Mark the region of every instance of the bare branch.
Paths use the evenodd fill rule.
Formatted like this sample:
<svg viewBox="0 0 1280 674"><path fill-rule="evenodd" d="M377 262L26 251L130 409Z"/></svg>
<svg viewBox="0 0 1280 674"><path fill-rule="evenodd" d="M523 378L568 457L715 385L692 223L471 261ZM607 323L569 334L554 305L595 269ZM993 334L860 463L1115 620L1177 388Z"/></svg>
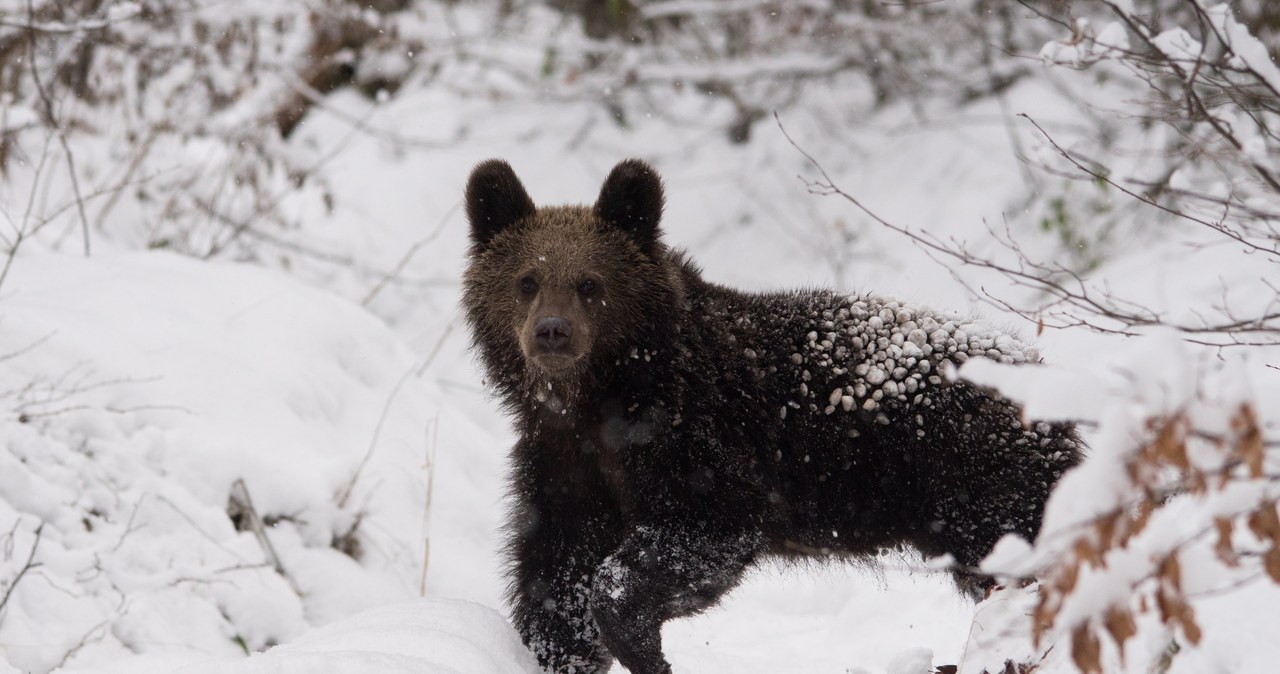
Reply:
<svg viewBox="0 0 1280 674"><path fill-rule="evenodd" d="M302 594L291 576L287 574L267 534L264 522L254 506L246 484L242 478L238 478L232 483L230 496L232 505L244 518L246 524L254 535L267 561L274 570L278 574L288 582L295 593Z"/></svg>
<svg viewBox="0 0 1280 674"><path fill-rule="evenodd" d="M980 288L973 294L981 299L1039 325L1054 328L1083 327L1101 333L1134 335L1139 327L1168 326L1184 334L1185 341L1219 347L1280 344L1280 311L1274 311L1245 319L1230 318L1222 322L1194 324L1178 322L1133 302L1116 297L1106 290L1096 291L1077 273L1059 265L1049 266L1032 261L1009 239L996 238L1018 255L1016 264L1008 264L975 254L960 241L946 240L887 221L836 184L819 162L792 139L775 112L775 118L785 138L821 175L819 182L801 179L813 194L839 196L884 228L906 237L935 261L952 271L954 277L972 291L972 287L951 270L951 264L989 269L1002 275L1015 285L1038 290L1052 300L1038 309L1019 307Z"/></svg>
<svg viewBox="0 0 1280 674"><path fill-rule="evenodd" d="M41 564L34 561L41 538L44 525L42 521L34 531L34 539L25 562L16 575L8 584L2 597L0 597L0 614L2 614L3 610L9 601L18 584L27 573Z"/></svg>
<svg viewBox="0 0 1280 674"><path fill-rule="evenodd" d="M75 159L67 139L64 127L58 122L50 96L41 80L35 48L36 42L36 31L32 22L34 18L33 0L27 0L29 37L27 41L29 65L32 79L44 109L44 113L51 127L55 130L68 164L68 172L82 228L84 256L90 256L90 241L89 222L84 206L84 202L75 165Z"/></svg>

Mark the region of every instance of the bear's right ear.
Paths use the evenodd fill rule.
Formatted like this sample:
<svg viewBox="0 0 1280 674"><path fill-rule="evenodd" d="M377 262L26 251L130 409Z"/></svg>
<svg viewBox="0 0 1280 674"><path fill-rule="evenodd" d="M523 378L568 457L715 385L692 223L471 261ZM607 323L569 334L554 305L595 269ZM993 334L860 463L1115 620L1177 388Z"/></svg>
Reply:
<svg viewBox="0 0 1280 674"><path fill-rule="evenodd" d="M465 202L473 242L480 247L486 246L493 237L503 229L521 219L534 214L536 207L509 164L499 159L491 159L478 164L471 174L466 187Z"/></svg>

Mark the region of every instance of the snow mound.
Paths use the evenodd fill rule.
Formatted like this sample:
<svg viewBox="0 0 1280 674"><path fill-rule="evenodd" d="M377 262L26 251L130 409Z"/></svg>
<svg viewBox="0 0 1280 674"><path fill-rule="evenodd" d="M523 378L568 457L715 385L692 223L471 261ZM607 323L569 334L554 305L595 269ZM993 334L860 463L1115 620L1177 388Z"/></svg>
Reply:
<svg viewBox="0 0 1280 674"><path fill-rule="evenodd" d="M180 674L341 674L376 671L385 674L445 674L515 674L539 671L536 662L503 617L491 609L469 602L450 600L419 600L375 608L310 632L289 643L243 660L204 663L179 669Z"/></svg>
<svg viewBox="0 0 1280 674"><path fill-rule="evenodd" d="M0 307L0 534L0 589L11 595L0 613L0 657L25 672L44 672L145 654L158 661L170 656L243 657L369 607L418 595L424 559L422 528L426 501L425 430L437 411L415 377L415 359L378 320L346 301L258 268L201 262L155 252L84 260L66 256L27 257L6 284Z"/></svg>

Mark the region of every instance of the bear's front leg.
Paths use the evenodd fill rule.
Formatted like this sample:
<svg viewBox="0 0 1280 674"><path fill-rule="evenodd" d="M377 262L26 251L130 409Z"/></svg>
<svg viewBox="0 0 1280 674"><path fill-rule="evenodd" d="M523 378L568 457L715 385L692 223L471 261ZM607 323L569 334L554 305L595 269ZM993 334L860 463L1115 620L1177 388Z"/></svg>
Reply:
<svg viewBox="0 0 1280 674"><path fill-rule="evenodd" d="M543 503L538 506L524 505L513 517L510 553L514 572L511 590L512 616L526 646L533 652L544 671L557 674L602 674L609 669L613 659L598 640L598 630L589 613L588 600L594 570L620 539L617 522L606 516L585 517L581 510L570 516L558 516L553 503Z"/></svg>
<svg viewBox="0 0 1280 674"><path fill-rule="evenodd" d="M665 527L661 525L644 525L635 528L616 551L605 559L596 570L591 586L590 611L599 630L601 640L615 657L633 674L669 674L672 669L662 654L660 630L664 622L672 618L694 614L711 605L738 583L744 570L763 550L762 536L757 532L718 532L708 527Z"/></svg>

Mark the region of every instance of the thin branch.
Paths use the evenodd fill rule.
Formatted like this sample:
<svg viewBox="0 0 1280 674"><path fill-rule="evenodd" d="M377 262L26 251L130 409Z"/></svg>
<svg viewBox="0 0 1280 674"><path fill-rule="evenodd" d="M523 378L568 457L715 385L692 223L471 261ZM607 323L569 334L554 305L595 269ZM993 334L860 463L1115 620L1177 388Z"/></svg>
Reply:
<svg viewBox="0 0 1280 674"><path fill-rule="evenodd" d="M34 531L34 539L26 561L17 574L8 585L3 596L0 599L0 615L9 601L18 584L27 573L41 564L34 561L41 538L44 525L42 521Z"/></svg>
<svg viewBox="0 0 1280 674"><path fill-rule="evenodd" d="M276 572L289 583L295 593L302 594L293 579L286 571L267 534L264 522L254 506L246 484L242 478L238 478L231 484L231 497L233 504L239 508L246 520L246 524L254 535L267 561Z"/></svg>
<svg viewBox="0 0 1280 674"><path fill-rule="evenodd" d="M46 343L57 334L57 330L54 330L14 351L0 355L0 363L19 357L36 349Z"/></svg>
<svg viewBox="0 0 1280 674"><path fill-rule="evenodd" d="M52 35L78 35L82 33L105 30L115 25L136 19L143 12L137 11L129 14L108 18L80 22L72 24L57 22L34 23L33 15L29 16L28 22L16 22L0 17L0 27L19 29ZM31 5L29 1L28 6L30 13Z"/></svg>
<svg viewBox="0 0 1280 674"><path fill-rule="evenodd" d="M446 340L452 332L457 320L450 322L440 336L432 350L420 365L416 364L405 372L397 382L388 395L385 401L368 447L348 482L339 495L337 503L339 508L345 507L352 494L357 483L377 447L381 432L392 405L404 384L412 377L421 377L433 362Z"/></svg>
<svg viewBox="0 0 1280 674"><path fill-rule="evenodd" d="M1280 319L1280 312L1266 313L1249 320L1230 319L1218 324L1190 324L1173 322L1159 314L1135 303L1116 298L1103 287L1100 298L1079 274L1060 265L1048 266L1031 262L1012 241L1005 242L1018 256L1017 265L1004 264L975 254L954 238L946 240L886 220L836 184L825 168L793 139L775 112L775 119L785 138L819 173L821 181L802 179L812 194L841 197L880 225L907 238L933 260L946 268L967 288L974 290L947 263L984 268L1000 273L1016 285L1038 290L1049 296L1051 303L1037 311L1020 308L981 289L974 295L998 307L1011 311L1025 319L1052 328L1084 327L1101 333L1134 335L1139 327L1165 326L1181 332L1185 341L1222 348L1230 346L1268 345L1280 343L1280 327L1270 322ZM1120 327L1104 324L1091 317L1116 322ZM1261 339L1248 339L1241 335L1262 334ZM1051 318L1046 320L1045 310L1052 310ZM1084 316L1073 313L1071 309L1083 312ZM1206 339L1216 335L1221 339Z"/></svg>
<svg viewBox="0 0 1280 674"><path fill-rule="evenodd" d="M338 508L344 508L351 496L362 472L366 467L376 448L385 422L389 414L392 405L403 385L414 375L417 365L407 370L396 383L386 398L368 446L361 460L352 474L349 480L339 495L337 502Z"/></svg>
<svg viewBox="0 0 1280 674"><path fill-rule="evenodd" d="M409 247L394 268L382 276L378 282L365 296L360 302L362 306L367 306L389 283L398 278L400 274L419 250L437 239L460 206L455 203L444 215L435 229L426 237L417 241Z"/></svg>
<svg viewBox="0 0 1280 674"><path fill-rule="evenodd" d="M82 228L84 256L90 256L90 241L89 220L85 211L83 198L75 165L75 159L66 136L64 127L57 119L49 94L40 78L35 46L37 32L34 27L34 15L33 0L27 0L29 37L27 41L29 64L31 75L49 123L56 133L68 163L68 171Z"/></svg>
<svg viewBox="0 0 1280 674"><path fill-rule="evenodd" d="M1280 250L1274 247L1266 247L1247 240L1243 236L1219 223L1210 222L1162 204L1147 196L1133 191L1110 178L1108 174L1091 168L1082 163L1057 143L1051 135L1035 120L1025 113L1017 113L1018 116L1028 120L1050 144L1056 152L1079 170L1096 180L1104 182L1131 197L1170 215L1201 225L1226 236L1254 251L1280 256Z"/></svg>

